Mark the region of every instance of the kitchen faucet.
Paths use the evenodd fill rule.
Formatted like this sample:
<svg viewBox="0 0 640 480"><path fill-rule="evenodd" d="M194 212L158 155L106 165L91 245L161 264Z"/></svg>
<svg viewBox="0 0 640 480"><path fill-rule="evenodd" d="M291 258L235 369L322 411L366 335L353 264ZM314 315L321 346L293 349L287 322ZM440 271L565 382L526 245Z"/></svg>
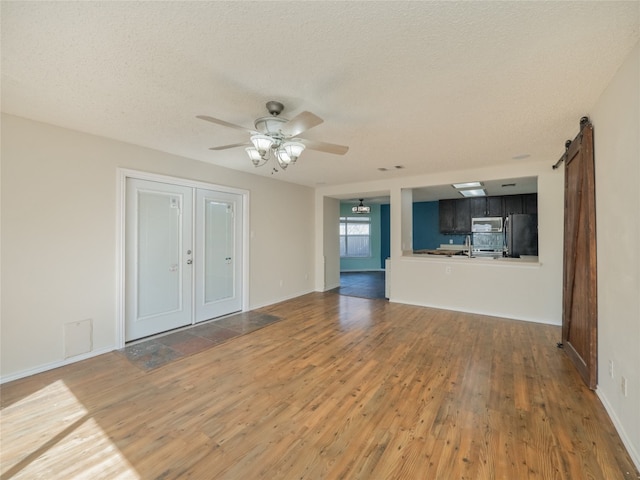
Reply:
<svg viewBox="0 0 640 480"><path fill-rule="evenodd" d="M469 258L473 257L472 256L472 248L471 237L470 235L466 235L465 241L465 245L467 248L467 253Z"/></svg>

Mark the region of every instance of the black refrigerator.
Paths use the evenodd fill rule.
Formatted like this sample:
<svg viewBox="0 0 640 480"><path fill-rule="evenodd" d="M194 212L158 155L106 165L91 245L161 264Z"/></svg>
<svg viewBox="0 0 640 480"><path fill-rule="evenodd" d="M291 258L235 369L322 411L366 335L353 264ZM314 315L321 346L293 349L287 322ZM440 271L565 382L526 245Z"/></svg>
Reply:
<svg viewBox="0 0 640 480"><path fill-rule="evenodd" d="M507 252L508 257L520 258L522 255L533 256L538 256L538 228L537 215L533 214L510 214L506 220L505 229Z"/></svg>

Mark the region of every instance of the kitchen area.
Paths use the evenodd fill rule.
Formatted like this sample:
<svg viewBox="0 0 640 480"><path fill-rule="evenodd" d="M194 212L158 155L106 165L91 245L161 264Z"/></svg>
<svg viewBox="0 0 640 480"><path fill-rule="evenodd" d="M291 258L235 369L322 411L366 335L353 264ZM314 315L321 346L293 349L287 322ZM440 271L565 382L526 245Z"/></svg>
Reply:
<svg viewBox="0 0 640 480"><path fill-rule="evenodd" d="M365 198L364 203L372 205L372 215L379 211L379 227L372 228L372 235L378 235L380 247L371 251L385 272L386 285L385 296L392 302L558 325L561 317L562 292L563 198L564 176L545 162L510 169L502 167L457 174L385 181L375 188L360 191L357 186L340 187L345 193L340 194L337 189L319 193L318 205L323 208L324 238L318 240L323 249L320 253L320 270L326 276L318 281L339 286L339 275L332 276L330 267L339 273L340 261L337 246L333 254L335 219L339 216L340 202L326 197L327 193L337 196L342 195L354 205L359 202L353 198ZM518 238L509 240L514 230L509 226L518 223L516 215L527 215L533 226L524 236L534 249L520 249ZM456 181L465 181L472 176L480 179L485 194L480 197L465 197L452 185ZM378 208L373 200L380 198Z"/></svg>
<svg viewBox="0 0 640 480"><path fill-rule="evenodd" d="M538 213L536 192L506 195L486 195L487 190L483 188L473 189L476 196L470 197L441 199L437 200L437 212L422 213L422 209L414 203L413 214L413 254L429 257L442 257L497 260L516 259L523 261L538 261ZM436 229L439 235L423 235L422 232ZM465 193L472 189L460 190ZM479 188L484 186L479 181ZM436 243L439 239L443 243Z"/></svg>
<svg viewBox="0 0 640 480"><path fill-rule="evenodd" d="M557 325L560 317L561 289L556 287L562 278L562 195L563 179L552 171L540 171L537 176L505 178L482 182L483 196L465 197L450 184L439 184L423 188L402 189L399 193L391 192L391 214L400 219L397 230L392 230L392 243L402 248L394 255L393 247L388 272L390 301Z"/></svg>
<svg viewBox="0 0 640 480"><path fill-rule="evenodd" d="M413 254L446 256L453 257L480 258L498 260L507 259L520 259L524 261L538 261L538 233L537 214L510 213L504 218L500 216L496 217L475 217L471 218L470 232L464 236L464 243L455 245L452 238L449 243L441 244L435 249L416 249Z"/></svg>

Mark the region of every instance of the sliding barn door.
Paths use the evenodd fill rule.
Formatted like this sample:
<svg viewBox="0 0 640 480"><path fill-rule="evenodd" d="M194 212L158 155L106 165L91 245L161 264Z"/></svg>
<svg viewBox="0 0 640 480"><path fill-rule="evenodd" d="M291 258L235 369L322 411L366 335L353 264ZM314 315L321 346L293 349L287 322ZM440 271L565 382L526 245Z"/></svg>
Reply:
<svg viewBox="0 0 640 480"><path fill-rule="evenodd" d="M595 389L597 382L597 290L596 257L595 179L592 125L585 119L581 124L581 131L568 148L565 159L565 206L563 296L562 342L565 349L586 383L591 389Z"/></svg>

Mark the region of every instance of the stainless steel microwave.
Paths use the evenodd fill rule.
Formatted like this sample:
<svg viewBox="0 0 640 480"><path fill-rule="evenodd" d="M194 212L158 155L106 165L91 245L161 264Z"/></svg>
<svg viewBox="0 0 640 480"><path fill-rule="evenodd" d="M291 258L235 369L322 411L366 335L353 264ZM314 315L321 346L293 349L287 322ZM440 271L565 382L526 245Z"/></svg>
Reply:
<svg viewBox="0 0 640 480"><path fill-rule="evenodd" d="M472 233L495 233L503 231L503 221L502 217L483 217L479 218L472 218Z"/></svg>

